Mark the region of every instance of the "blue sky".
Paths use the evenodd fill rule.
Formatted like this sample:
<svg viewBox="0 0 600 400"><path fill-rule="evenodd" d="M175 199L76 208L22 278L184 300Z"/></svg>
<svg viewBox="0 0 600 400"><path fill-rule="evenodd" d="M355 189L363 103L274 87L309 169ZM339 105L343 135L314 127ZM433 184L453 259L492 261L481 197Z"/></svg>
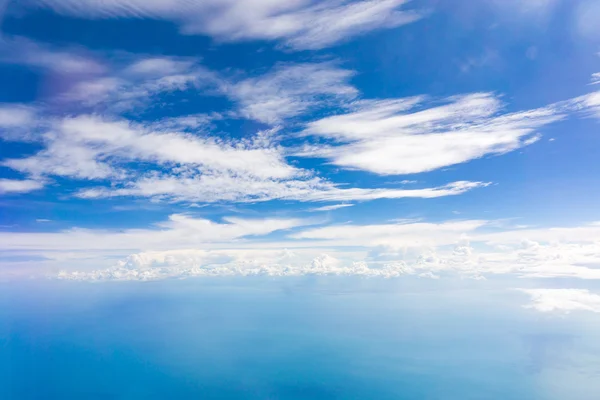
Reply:
<svg viewBox="0 0 600 400"><path fill-rule="evenodd" d="M572 292L540 292L540 310L557 294L562 308L600 311L598 296L579 287L577 282L600 280L600 190L598 124L600 116L600 53L599 3L591 0L481 1L274 1L160 1L29 0L2 2L0 56L0 279L39 277L85 280L141 280L210 275L350 275L396 277L411 275L435 279L453 276L477 279L528 278L553 289L566 279Z"/></svg>

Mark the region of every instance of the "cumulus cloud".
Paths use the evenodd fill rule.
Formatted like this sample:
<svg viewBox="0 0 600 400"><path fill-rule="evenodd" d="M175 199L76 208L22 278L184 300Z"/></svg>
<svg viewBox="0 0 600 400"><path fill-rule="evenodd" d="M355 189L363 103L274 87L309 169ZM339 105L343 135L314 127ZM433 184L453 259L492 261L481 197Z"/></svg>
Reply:
<svg viewBox="0 0 600 400"><path fill-rule="evenodd" d="M160 222L148 229L107 230L74 228L58 232L37 233L33 232L0 233L0 249L44 257L44 263L36 261L38 268L63 269L62 279L159 279L172 277L263 274L276 276L319 275L355 275L391 278L405 276L440 278L456 276L480 280L502 275L524 278L548 279L553 278L600 279L600 224L562 229L572 231L561 238L551 234L544 236L544 232L553 232L552 228L532 230L509 229L501 233L502 237L491 238L494 221L468 220L454 220L438 222L407 221L376 225L337 224L320 226L325 221L275 218L256 219L226 218L219 222L174 213L167 221ZM264 237L280 231L289 231L275 236ZM115 257L123 259L115 264Z"/></svg>
<svg viewBox="0 0 600 400"><path fill-rule="evenodd" d="M291 234L292 239L310 240L324 246L354 246L371 248L370 253L374 260L390 262L397 260L406 260L407 254L412 254L415 270L443 271L471 275L484 275L512 274L529 278L557 278L600 279L600 224L596 223L569 228L505 229L500 232L493 232L496 221L462 220L437 223L402 221L397 223L374 225L334 225L310 229ZM448 251L448 246L453 246L452 250Z"/></svg>
<svg viewBox="0 0 600 400"><path fill-rule="evenodd" d="M584 289L518 289L531 297L531 304L524 307L533 309L542 312L560 312L569 313L573 311L590 311L596 313L600 313L600 295L596 294Z"/></svg>
<svg viewBox="0 0 600 400"><path fill-rule="evenodd" d="M82 18L114 18L125 17L166 19L180 24L183 33L208 35L220 41L276 40L291 49L320 49L377 29L397 27L417 20L421 17L416 12L403 10L406 0L328 0L324 1L304 0L209 0L198 2L186 0L162 0L158 1L136 0L115 1L79 0L25 0L26 5L49 8L59 13Z"/></svg>
<svg viewBox="0 0 600 400"><path fill-rule="evenodd" d="M301 251L275 250L244 250L217 250L207 251L191 250L137 253L127 257L108 268L89 271L60 271L55 277L59 279L100 281L107 280L151 280L171 278L217 276L258 276L344 275L377 276L385 277L398 276L404 272L394 268L372 269L362 262L343 261L327 254L312 256Z"/></svg>
<svg viewBox="0 0 600 400"><path fill-rule="evenodd" d="M0 179L0 194L20 193L24 193L34 191L40 189L44 186L44 183L36 180L22 180L4 179Z"/></svg>
<svg viewBox="0 0 600 400"><path fill-rule="evenodd" d="M344 236L342 229L316 228L317 232L323 230L323 235L332 239L298 239L304 237L314 237L315 228L291 235L294 239L281 242L238 242L235 248L215 248L214 244L207 250L185 250L136 253L107 268L84 270L78 269L64 270L59 277L67 279L159 279L173 277L240 275L298 276L303 275L347 275L392 278L411 276L438 279L457 276L479 280L501 275L528 278L548 278L565 277L583 279L600 279L597 268L600 264L600 250L596 244L595 250L583 244L572 245L564 244L548 249L542 244L527 242L518 247L503 246L491 248L481 247L482 242L477 239L477 229L472 221L450 221L438 224L406 224L406 229L394 228L395 232L376 233L377 238L385 238L365 243L358 234ZM282 253L281 248L289 249Z"/></svg>

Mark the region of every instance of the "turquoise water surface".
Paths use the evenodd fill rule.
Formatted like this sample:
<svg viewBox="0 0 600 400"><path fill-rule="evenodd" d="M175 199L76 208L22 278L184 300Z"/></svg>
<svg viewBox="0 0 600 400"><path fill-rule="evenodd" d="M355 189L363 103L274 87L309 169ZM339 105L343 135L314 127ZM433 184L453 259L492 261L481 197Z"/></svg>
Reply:
<svg viewBox="0 0 600 400"><path fill-rule="evenodd" d="M140 283L63 283L49 282L2 286L0 320L0 399L462 399L600 399L600 350L597 315L546 316L521 307L525 297L492 287L473 289L460 282L453 289L428 281L403 282L329 277L270 279L264 278L218 279Z"/></svg>

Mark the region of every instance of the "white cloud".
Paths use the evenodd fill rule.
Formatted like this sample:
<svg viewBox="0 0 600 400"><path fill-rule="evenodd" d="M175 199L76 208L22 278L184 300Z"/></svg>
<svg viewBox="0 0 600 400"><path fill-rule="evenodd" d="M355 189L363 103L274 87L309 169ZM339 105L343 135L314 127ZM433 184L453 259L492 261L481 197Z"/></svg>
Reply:
<svg viewBox="0 0 600 400"><path fill-rule="evenodd" d="M24 193L33 191L41 189L44 185L44 183L36 180L22 180L4 179L0 179L0 194L20 193Z"/></svg>
<svg viewBox="0 0 600 400"><path fill-rule="evenodd" d="M74 228L54 233L12 232L0 233L0 249L45 257L43 265L36 261L40 269L65 270L61 277L77 279L156 279L179 276L244 275L262 274L284 276L319 274L375 276L390 278L408 275L433 278L455 276L480 280L502 275L524 278L548 279L553 278L600 279L600 224L569 228L547 228L527 231L518 229L507 230L492 240L489 232L495 221L465 220L434 222L409 221L390 224L368 225L343 224L308 228L303 226L324 223L316 220L271 218L259 219L225 218L222 223L176 214L149 229L101 230ZM286 235L277 239L263 237L274 232L294 229ZM571 230L562 237L543 233L557 230ZM114 264L115 257L124 258L123 262ZM540 242L523 238L539 238Z"/></svg>
<svg viewBox="0 0 600 400"><path fill-rule="evenodd" d="M224 93L239 103L240 113L246 118L272 124L280 123L283 119L297 116L318 105L332 100L343 101L350 100L359 93L355 88L346 82L354 75L353 71L341 69L330 63L306 63L304 64L288 64L280 65L265 75L230 83L224 81L221 85Z"/></svg>
<svg viewBox="0 0 600 400"><path fill-rule="evenodd" d="M0 104L0 128L18 128L30 126L33 121L35 121L36 113L35 109L26 106L11 104Z"/></svg>
<svg viewBox="0 0 600 400"><path fill-rule="evenodd" d="M125 73L134 76L150 76L162 78L162 77L183 74L187 73L194 65L195 61L191 60L179 59L163 57L152 57L139 60L130 65L125 69Z"/></svg>
<svg viewBox="0 0 600 400"><path fill-rule="evenodd" d="M118 262L114 266L104 269L71 272L64 270L52 276L60 279L93 281L116 280L153 280L177 277L178 278L210 276L288 276L321 275L376 277L390 278L406 275L407 271L401 265L370 268L365 262L354 262L334 257L327 254L312 255L301 250L290 251L286 250L217 250L213 251L183 250L182 251L148 252L133 254Z"/></svg>
<svg viewBox="0 0 600 400"><path fill-rule="evenodd" d="M197 60L189 58L173 57L147 57L130 55L123 60L116 60L107 73L92 75L74 82L66 91L57 94L56 99L62 101L93 108L105 112L119 113L129 110L134 110L138 112L154 104L151 100L156 100L161 94L192 89L198 90L215 87L221 81L216 74L198 64Z"/></svg>
<svg viewBox="0 0 600 400"><path fill-rule="evenodd" d="M245 238L267 235L273 232L293 228L311 223L311 221L290 218L286 219L255 219L225 218L223 224L204 219L181 214L172 214L168 220L156 224L155 229L101 230L74 228L59 232L37 233L0 232L0 250L29 250L64 251L69 252L101 250L106 251L141 250L148 249L164 250L181 249L192 247L200 248L212 243L226 243L230 245Z"/></svg>
<svg viewBox="0 0 600 400"><path fill-rule="evenodd" d="M183 32L189 34L206 34L220 41L279 40L287 47L297 49L320 49L376 29L397 27L414 21L420 17L417 13L399 9L408 1L404 0L326 0L321 2L312 0L209 0L194 2L186 0L112 0L108 1L88 0L26 0L26 4L51 8L57 12L83 18L97 18L142 17L171 20L180 24Z"/></svg>
<svg viewBox="0 0 600 400"><path fill-rule="evenodd" d="M416 271L451 272L476 276L484 275L513 274L529 278L557 278L600 279L600 224L596 223L570 228L506 229L502 232L490 233L496 229L495 221L466 220L462 221L447 221L439 223L415 222L410 221L391 224L373 225L336 225L305 230L292 234L293 239L311 240L311 244L331 247L348 246L369 248L373 260L391 262L412 260L411 268ZM454 246L452 250L448 251L448 246Z"/></svg>
<svg viewBox="0 0 600 400"><path fill-rule="evenodd" d="M272 69L257 75L251 75L239 73L219 73L203 67L197 58L124 54L120 53L85 53L79 48L58 49L48 45L18 38L11 41L1 61L37 66L53 72L68 73L65 79L66 84L50 94L53 100L68 104L81 112L82 107L104 113L118 114L128 111L138 112L161 103L163 94L178 91L193 90L195 94L206 96L225 96L237 105L235 112L221 110L229 116L246 118L269 124L278 124L289 118L297 116L320 107L336 105L350 101L358 95L358 91L348 82L355 72L344 69L332 62L279 64ZM98 59L104 59L102 65Z"/></svg>
<svg viewBox="0 0 600 400"><path fill-rule="evenodd" d="M169 200L210 202L223 201L265 201L276 199L307 201L364 201L385 198L431 198L461 194L486 184L475 182L456 182L442 187L418 189L378 189L342 188L324 179L314 176L314 172L290 166L285 157L285 149L273 142L273 131L259 132L255 137L226 142L207 135L152 130L153 124L148 127L123 120L105 120L97 116L82 115L77 117L53 120L42 139L46 147L36 154L27 158L3 160L1 164L39 179L48 176L62 176L76 179L109 180L112 187L89 188L78 193L80 197L90 198L124 196L135 196L161 198ZM144 171L128 168L129 162L143 162L148 164Z"/></svg>
<svg viewBox="0 0 600 400"><path fill-rule="evenodd" d="M600 84L600 72L592 74L591 81L591 85Z"/></svg>
<svg viewBox="0 0 600 400"><path fill-rule="evenodd" d="M568 313L574 311L588 311L600 313L600 295L592 293L588 290L582 289L518 289L531 297L532 303L524 307L543 312L561 312Z"/></svg>
<svg viewBox="0 0 600 400"><path fill-rule="evenodd" d="M44 121L39 117L40 110L33 106L11 103L0 103L0 140L22 142L35 141L39 133L40 129L43 129Z"/></svg>
<svg viewBox="0 0 600 400"><path fill-rule="evenodd" d="M471 232L485 225L487 221L473 220L451 221L436 224L423 222L370 225L337 225L307 230L291 235L293 239L311 239L331 241L331 245L376 247L381 246L398 249L409 247L416 247L424 249L453 244L460 240L463 235Z"/></svg>
<svg viewBox="0 0 600 400"><path fill-rule="evenodd" d="M30 157L19 159L9 159L1 161L1 165L8 167L21 172L26 173L37 179L47 176L63 176L78 179L104 179L115 176L119 173L104 162L97 160L98 153L92 149L75 143L55 141L51 140L45 149Z"/></svg>
<svg viewBox="0 0 600 400"><path fill-rule="evenodd" d="M78 196L85 198L97 198L126 196L149 197L173 201L210 202L226 201L233 202L261 202L275 199L308 202L343 201L367 201L381 199L414 198L433 198L458 195L473 189L486 186L488 184L477 182L456 182L440 187L408 190L402 189L385 189L341 188L335 184L320 178L312 177L304 179L263 179L241 175L233 175L229 173L192 173L175 176L167 176L153 175L131 182L120 188L94 188L81 191Z"/></svg>
<svg viewBox="0 0 600 400"><path fill-rule="evenodd" d="M92 57L90 53L78 48L73 47L66 50L43 44L38 43L22 37L3 37L0 43L0 61L7 63L11 63L22 64L51 71L55 73L72 75L91 75L100 74L105 72L105 66L100 62Z"/></svg>
<svg viewBox="0 0 600 400"><path fill-rule="evenodd" d="M327 158L333 164L350 169L357 169L384 175L421 173L465 162L485 156L506 153L535 142L538 137L534 134L538 128L564 118L564 114L554 106L510 114L499 114L501 103L494 95L482 93L448 98L443 105L432 106L424 103L425 98L415 98L359 102L355 110L347 114L331 116L309 123L303 133L335 140L338 145L307 147L296 153L301 156Z"/></svg>
<svg viewBox="0 0 600 400"><path fill-rule="evenodd" d="M318 212L333 211L339 209L350 207L354 206L354 204L344 203L340 204L337 204L326 206L311 209L310 211L314 212Z"/></svg>
<svg viewBox="0 0 600 400"><path fill-rule="evenodd" d="M142 126L137 126L126 121L106 121L94 116L81 116L56 121L53 129L43 137L48 147L30 158L5 160L2 164L11 168L37 176L46 174L93 179L107 178L119 175L117 169L110 165L111 161L117 164L126 161L149 161L159 164L189 165L204 168L210 171L215 170L261 178L283 178L297 175L299 171L285 163L281 151L276 148L264 148L256 146L250 142L226 143L207 137L203 138L181 133L162 133L149 131Z"/></svg>
<svg viewBox="0 0 600 400"><path fill-rule="evenodd" d="M152 130L161 131L169 131L173 132L182 131L190 131L197 134L200 132L207 132L213 129L212 122L225 118L220 113L212 113L210 114L193 114L179 117L165 118L156 122L149 124L149 126Z"/></svg>

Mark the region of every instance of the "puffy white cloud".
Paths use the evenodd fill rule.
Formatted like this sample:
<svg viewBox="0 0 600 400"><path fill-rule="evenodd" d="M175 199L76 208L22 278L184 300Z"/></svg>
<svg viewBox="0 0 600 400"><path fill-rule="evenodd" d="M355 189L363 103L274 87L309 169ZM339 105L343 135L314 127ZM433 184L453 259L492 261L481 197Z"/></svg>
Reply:
<svg viewBox="0 0 600 400"><path fill-rule="evenodd" d="M211 251L183 250L181 251L147 252L130 255L109 268L89 271L70 271L64 270L52 276L59 279L95 281L114 280L155 280L159 279L216 276L288 276L321 275L376 277L390 278L406 275L408 271L401 264L371 268L366 263L340 259L327 254L311 255L301 250L292 252L287 250L217 250ZM424 273L424 277L435 277Z"/></svg>
<svg viewBox="0 0 600 400"><path fill-rule="evenodd" d="M588 311L600 313L600 295L596 294L584 289L518 289L531 297L532 303L524 307L543 312L560 312L569 313L573 311Z"/></svg>
<svg viewBox="0 0 600 400"><path fill-rule="evenodd" d="M44 186L43 182L36 180L22 180L4 179L0 179L0 194L19 193L24 193L34 191L40 189Z"/></svg>
<svg viewBox="0 0 600 400"><path fill-rule="evenodd" d="M552 278L600 279L600 237L598 233L585 239L576 235L569 239L542 241L524 240L516 242L524 230L506 230L504 240L490 242L488 232L494 221L463 220L433 223L409 221L383 225L335 225L307 228L303 226L324 222L313 220L266 218L260 219L225 218L221 223L177 214L149 229L95 230L76 228L54 233L0 233L0 250L10 250L43 257L46 261L36 261L36 267L53 270L64 269L61 277L72 279L158 279L170 277L264 274L278 276L293 276L310 274L375 276L390 278L410 275L419 277L440 278L456 276L481 280L501 275L525 278L547 279ZM286 237L275 239L261 237L278 231L292 230ZM122 262L114 263L115 257L122 258Z"/></svg>
<svg viewBox="0 0 600 400"><path fill-rule="evenodd" d="M500 232L491 233L496 221L465 220L434 223L408 221L399 223L376 225L335 225L304 230L290 235L294 239L310 240L322 246L350 246L371 248L370 257L377 262L412 261L411 268L415 270L465 274L471 276L511 274L529 278L557 278L600 279L600 224L592 224L570 228L506 229ZM454 246L452 250L448 251L448 246Z"/></svg>
<svg viewBox="0 0 600 400"><path fill-rule="evenodd" d="M506 153L535 142L537 138L535 133L538 128L564 118L564 113L555 106L509 114L499 114L501 102L491 94L481 93L445 99L445 104L433 106L424 102L424 98L415 98L359 102L351 113L326 117L308 124L303 133L335 140L338 145L306 147L296 154L303 156L328 158L333 164L346 168L362 170L384 175L420 173L465 162L488 155Z"/></svg>
<svg viewBox="0 0 600 400"><path fill-rule="evenodd" d="M414 12L400 10L407 0L327 0L323 1L307 0L210 0L200 1L178 0L111 0L107 1L91 0L26 0L25 4L50 8L60 13L85 18L144 17L169 20L179 23L184 33L209 35L221 41L268 40L279 40L287 47L297 49L319 49L373 30L400 26L419 19L419 15Z"/></svg>

